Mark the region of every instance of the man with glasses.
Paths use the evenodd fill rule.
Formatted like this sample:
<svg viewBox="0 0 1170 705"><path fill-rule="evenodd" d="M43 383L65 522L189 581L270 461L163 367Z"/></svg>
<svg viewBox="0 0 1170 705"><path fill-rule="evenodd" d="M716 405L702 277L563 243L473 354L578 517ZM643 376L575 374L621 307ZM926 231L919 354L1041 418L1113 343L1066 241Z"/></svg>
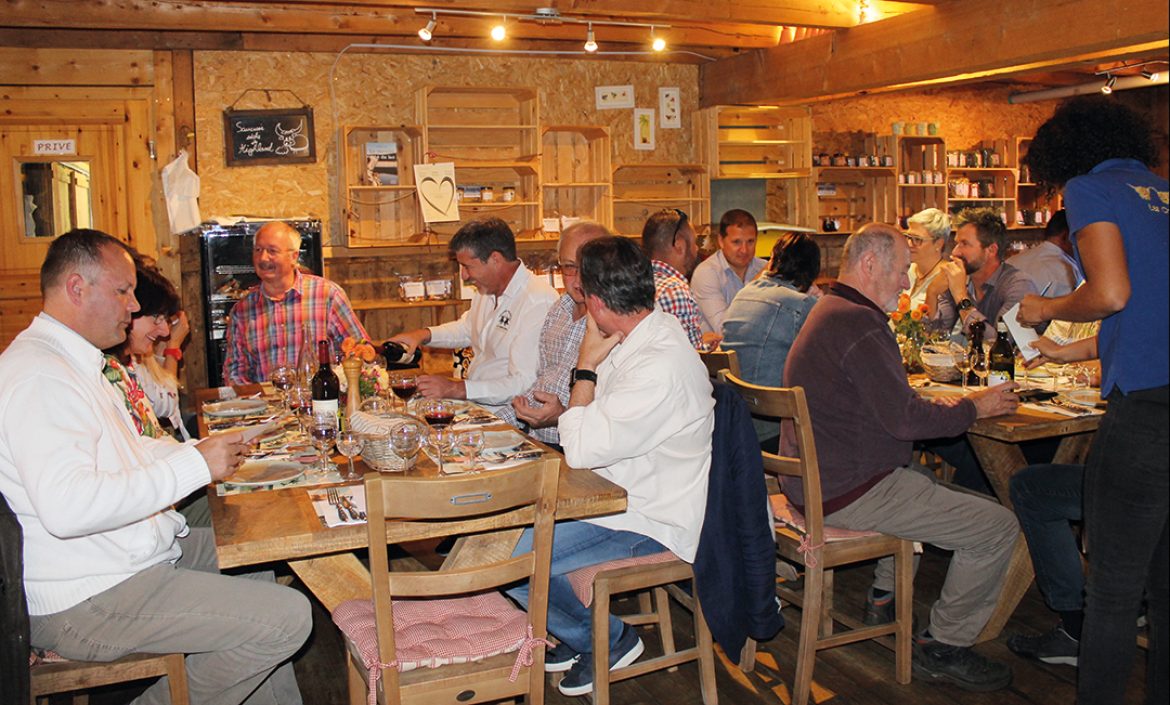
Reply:
<svg viewBox="0 0 1170 705"><path fill-rule="evenodd" d="M255 234L253 250L253 265L260 282L232 308L230 324L226 336L227 350L223 368L224 381L228 384L241 384L267 381L273 369L283 366L295 367L306 333L314 341L328 338L337 351L345 338L366 339L367 335L340 286L321 277L301 272L297 265L302 235L294 228L280 220L263 225Z"/></svg>
<svg viewBox="0 0 1170 705"><path fill-rule="evenodd" d="M651 216L644 225L642 233L642 248L651 260L655 284L656 305L679 320L693 347L704 351L707 347L701 328L702 315L689 287L688 278L693 271L698 260L698 250L695 233L685 212L678 209L665 209Z"/></svg>
<svg viewBox="0 0 1170 705"><path fill-rule="evenodd" d="M547 444L559 447L558 419L567 407L570 391L570 375L577 361L579 348L585 331L585 296L580 284L577 253L581 245L593 240L613 235L603 226L593 222L584 221L573 224L562 232L558 249L558 265L563 277L565 292L549 310L541 329L539 346L540 360L536 381L526 393L513 399L512 406L516 418L528 424L531 436Z"/></svg>

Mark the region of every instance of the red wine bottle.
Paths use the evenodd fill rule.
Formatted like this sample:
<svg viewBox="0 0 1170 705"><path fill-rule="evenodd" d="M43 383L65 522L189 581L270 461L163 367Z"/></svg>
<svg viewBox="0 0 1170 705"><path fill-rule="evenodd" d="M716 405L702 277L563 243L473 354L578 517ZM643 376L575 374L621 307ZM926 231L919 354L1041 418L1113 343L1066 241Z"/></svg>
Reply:
<svg viewBox="0 0 1170 705"><path fill-rule="evenodd" d="M380 351L387 363L387 369L392 370L418 367L422 355L421 348L416 347L412 354L407 354L405 346L397 342L388 340L381 345Z"/></svg>
<svg viewBox="0 0 1170 705"><path fill-rule="evenodd" d="M328 340L319 340L318 345L318 355L319 367L312 379L311 388L313 413L338 413L340 390L339 380L332 368L332 357L330 353L330 346Z"/></svg>

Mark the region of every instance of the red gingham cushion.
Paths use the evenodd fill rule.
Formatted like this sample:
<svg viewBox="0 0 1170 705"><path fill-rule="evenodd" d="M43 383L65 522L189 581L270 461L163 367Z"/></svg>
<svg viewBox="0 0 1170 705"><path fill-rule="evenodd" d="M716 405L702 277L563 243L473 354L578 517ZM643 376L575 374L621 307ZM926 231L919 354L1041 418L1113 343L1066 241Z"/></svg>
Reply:
<svg viewBox="0 0 1170 705"><path fill-rule="evenodd" d="M480 660L499 654L517 651L529 641L528 615L515 607L499 593L489 592L468 597L448 599L412 599L394 600L393 609L397 659L392 664L379 664L373 602L369 600L350 600L339 605L333 612L333 620L361 655L364 665L370 672L370 704L376 703L376 683L383 667L396 667L400 671Z"/></svg>
<svg viewBox="0 0 1170 705"><path fill-rule="evenodd" d="M50 650L30 649L29 658L29 667L42 664L66 662L69 659L64 658L54 651Z"/></svg>
<svg viewBox="0 0 1170 705"><path fill-rule="evenodd" d="M802 534L806 533L804 517L788 500L784 494L774 494L769 497L773 513L776 520ZM826 526L824 528L824 541L838 541L879 535L878 532L866 531L857 531L834 527Z"/></svg>
<svg viewBox="0 0 1170 705"><path fill-rule="evenodd" d="M614 560L582 568L572 572L568 576L572 589L583 605L587 607L591 605L593 597L593 582L596 575L600 572L607 570L636 565L644 565L668 562L677 558L671 551L663 552L637 557Z"/></svg>

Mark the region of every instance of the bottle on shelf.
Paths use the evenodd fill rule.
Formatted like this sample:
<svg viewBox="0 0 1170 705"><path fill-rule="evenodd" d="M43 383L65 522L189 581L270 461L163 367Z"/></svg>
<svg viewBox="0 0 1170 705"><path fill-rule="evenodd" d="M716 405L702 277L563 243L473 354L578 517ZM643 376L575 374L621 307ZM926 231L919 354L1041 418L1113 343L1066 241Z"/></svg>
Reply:
<svg viewBox="0 0 1170 705"><path fill-rule="evenodd" d="M402 344L388 340L380 345L380 351L382 355L386 360L388 370L394 370L412 368L417 368L421 359L422 353L420 348L416 348L411 354L407 354L406 349Z"/></svg>
<svg viewBox="0 0 1170 705"><path fill-rule="evenodd" d="M997 323L997 337L989 352L989 366L988 385L995 385L1014 380L1015 359L1014 348L1006 323L1001 318Z"/></svg>
<svg viewBox="0 0 1170 705"><path fill-rule="evenodd" d="M312 409L314 414L327 413L338 414L340 389L339 379L332 368L332 357L328 340L320 340L317 344L319 366L311 381Z"/></svg>

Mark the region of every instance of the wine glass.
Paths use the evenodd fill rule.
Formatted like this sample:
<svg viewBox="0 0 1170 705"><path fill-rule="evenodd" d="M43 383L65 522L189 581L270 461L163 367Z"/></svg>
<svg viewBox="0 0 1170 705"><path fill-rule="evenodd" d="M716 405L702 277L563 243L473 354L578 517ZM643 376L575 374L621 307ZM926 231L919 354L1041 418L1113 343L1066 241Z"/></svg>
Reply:
<svg viewBox="0 0 1170 705"><path fill-rule="evenodd" d="M455 441L454 433L443 426L433 426L428 436L428 442L431 447L435 449L440 473L444 472L444 463L443 459L445 454L449 454L453 448Z"/></svg>
<svg viewBox="0 0 1170 705"><path fill-rule="evenodd" d="M298 415L310 409L312 404L312 397L310 388L301 385L294 385L288 391L285 396L286 403L291 413Z"/></svg>
<svg viewBox="0 0 1170 705"><path fill-rule="evenodd" d="M419 451L421 440L421 427L414 423L403 423L392 429L390 433L390 441L391 447L396 455L404 460L407 466L413 460Z"/></svg>
<svg viewBox="0 0 1170 705"><path fill-rule="evenodd" d="M297 372L294 368L286 366L280 366L275 369L270 376L270 381L274 388L278 390L283 404L287 405L287 398L289 390L294 386L297 378Z"/></svg>
<svg viewBox="0 0 1170 705"><path fill-rule="evenodd" d="M464 455L468 460L468 471L474 471L482 468L478 464L479 454L482 452L485 442L482 430L476 429L462 432L458 435L457 444L460 454Z"/></svg>
<svg viewBox="0 0 1170 705"><path fill-rule="evenodd" d="M348 462L348 468L342 479L351 480L360 479L361 475L357 473L354 467L354 463L353 458L361 452L363 444L360 434L350 429L338 432L335 441L338 452L345 456Z"/></svg>
<svg viewBox="0 0 1170 705"><path fill-rule="evenodd" d="M450 425L454 420L455 415L453 406L449 402L439 399L431 399L426 401L422 404L421 413L428 424L433 428L441 429Z"/></svg>
<svg viewBox="0 0 1170 705"><path fill-rule="evenodd" d="M333 444L338 434L338 420L336 415L332 413L311 413L307 415L308 421L308 431L312 444L318 451L320 455L318 469L323 473L330 472L334 468L325 451Z"/></svg>
<svg viewBox="0 0 1170 705"><path fill-rule="evenodd" d="M394 394L401 402L403 412L405 413L410 399L417 391L417 377L413 374L402 374L391 379L391 389Z"/></svg>
<svg viewBox="0 0 1170 705"><path fill-rule="evenodd" d="M979 350L970 352L971 370L979 380L979 386L985 387L987 383L987 379L990 373L989 357L986 350Z"/></svg>
<svg viewBox="0 0 1170 705"><path fill-rule="evenodd" d="M967 350L953 353L953 361L956 368L961 374L961 384L963 392L966 393L968 386L968 375L972 368L971 357Z"/></svg>

